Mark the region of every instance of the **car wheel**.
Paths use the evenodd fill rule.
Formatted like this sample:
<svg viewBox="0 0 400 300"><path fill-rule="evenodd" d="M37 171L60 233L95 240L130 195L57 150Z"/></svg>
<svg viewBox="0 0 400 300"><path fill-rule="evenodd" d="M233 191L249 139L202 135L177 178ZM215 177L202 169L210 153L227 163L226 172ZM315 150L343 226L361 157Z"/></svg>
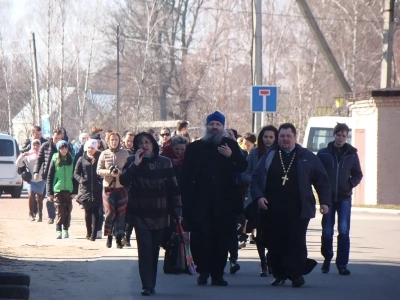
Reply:
<svg viewBox="0 0 400 300"><path fill-rule="evenodd" d="M20 285L29 287L30 285L30 276L26 274L21 273L5 272L0 272L0 285Z"/></svg>
<svg viewBox="0 0 400 300"><path fill-rule="evenodd" d="M29 298L29 287L21 285L0 285L0 294L2 298L11 299L21 299L28 300Z"/></svg>
<svg viewBox="0 0 400 300"><path fill-rule="evenodd" d="M22 190L22 186L18 187L12 187L11 192L11 197L14 198L20 198L21 196Z"/></svg>

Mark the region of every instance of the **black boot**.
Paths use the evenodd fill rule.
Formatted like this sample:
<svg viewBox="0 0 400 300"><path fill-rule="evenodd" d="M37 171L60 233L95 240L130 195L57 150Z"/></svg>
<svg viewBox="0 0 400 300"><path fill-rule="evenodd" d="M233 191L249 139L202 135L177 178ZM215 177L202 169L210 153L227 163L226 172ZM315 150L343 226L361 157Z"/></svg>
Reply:
<svg viewBox="0 0 400 300"><path fill-rule="evenodd" d="M90 227L87 227L87 230L86 239L89 240L92 234L92 231Z"/></svg>
<svg viewBox="0 0 400 300"><path fill-rule="evenodd" d="M42 222L42 213L39 213L39 218L38 216L37 222Z"/></svg>
<svg viewBox="0 0 400 300"><path fill-rule="evenodd" d="M218 277L220 278L212 278L211 285L216 286L228 286L228 282L222 277Z"/></svg>
<svg viewBox="0 0 400 300"><path fill-rule="evenodd" d="M125 232L125 235L123 239L123 245L129 247L131 247L130 239L131 237L129 233L127 232Z"/></svg>
<svg viewBox="0 0 400 300"><path fill-rule="evenodd" d="M200 273L200 274L197 279L197 284L200 285L206 285L207 283L208 275L209 277L208 273Z"/></svg>
<svg viewBox="0 0 400 300"><path fill-rule="evenodd" d="M268 272L266 263L262 263L261 266L260 278L261 277L268 277Z"/></svg>
<svg viewBox="0 0 400 300"><path fill-rule="evenodd" d="M116 239L116 244L118 249L122 249L123 247L122 240L122 236L117 236Z"/></svg>
<svg viewBox="0 0 400 300"><path fill-rule="evenodd" d="M113 239L112 235L108 235L106 245L107 248L111 248L112 244L112 239Z"/></svg>

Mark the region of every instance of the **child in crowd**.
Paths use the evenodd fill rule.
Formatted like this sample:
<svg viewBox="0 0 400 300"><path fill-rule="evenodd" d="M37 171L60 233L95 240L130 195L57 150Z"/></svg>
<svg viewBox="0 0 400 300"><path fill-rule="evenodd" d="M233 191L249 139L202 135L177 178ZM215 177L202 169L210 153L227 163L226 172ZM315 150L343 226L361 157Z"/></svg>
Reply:
<svg viewBox="0 0 400 300"><path fill-rule="evenodd" d="M48 197L50 201L54 201L56 212L56 239L62 239L62 226L63 228L63 238L69 238L68 230L71 222L72 200L77 195L77 183L74 177L74 170L73 157L69 151L67 142L61 139L56 145L57 153L53 154L50 165L47 180L47 185Z"/></svg>

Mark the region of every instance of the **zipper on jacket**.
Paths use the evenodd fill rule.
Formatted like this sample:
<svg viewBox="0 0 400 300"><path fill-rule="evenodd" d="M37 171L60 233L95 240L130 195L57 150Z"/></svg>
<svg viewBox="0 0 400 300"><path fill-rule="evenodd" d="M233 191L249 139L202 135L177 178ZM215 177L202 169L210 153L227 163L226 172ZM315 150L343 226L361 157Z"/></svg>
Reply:
<svg viewBox="0 0 400 300"><path fill-rule="evenodd" d="M343 162L346 155L348 151L347 150L343 155L340 161L338 159L336 155L337 154L333 154L333 155L335 158L337 163L336 178L336 185L335 202L339 201L338 200L338 181L339 175L340 163L342 160Z"/></svg>
<svg viewBox="0 0 400 300"><path fill-rule="evenodd" d="M93 173L93 166L94 166L90 161L91 167L91 178L92 176L91 181L91 194L92 202L94 202L93 186L93 182L94 178Z"/></svg>
<svg viewBox="0 0 400 300"><path fill-rule="evenodd" d="M66 166L65 165L63 166L64 170L64 190L66 190Z"/></svg>

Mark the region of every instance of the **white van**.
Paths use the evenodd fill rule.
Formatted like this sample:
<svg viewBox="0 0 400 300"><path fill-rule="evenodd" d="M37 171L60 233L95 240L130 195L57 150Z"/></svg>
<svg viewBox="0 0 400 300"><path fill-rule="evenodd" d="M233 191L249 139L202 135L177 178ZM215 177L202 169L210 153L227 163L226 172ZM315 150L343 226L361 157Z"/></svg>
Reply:
<svg viewBox="0 0 400 300"><path fill-rule="evenodd" d="M333 128L339 123L345 123L349 126L350 130L347 141L347 143L352 144L351 130L352 128L352 117L327 116L322 117L311 117L308 122L305 133L303 143L303 147L315 153L316 153L321 149L327 147L328 143L334 140L333 133Z"/></svg>
<svg viewBox="0 0 400 300"><path fill-rule="evenodd" d="M17 173L16 160L20 153L18 145L16 141L11 135L5 134L0 133L0 197L3 193L6 194L11 194L11 198L20 198L23 186L23 182L21 176Z"/></svg>

